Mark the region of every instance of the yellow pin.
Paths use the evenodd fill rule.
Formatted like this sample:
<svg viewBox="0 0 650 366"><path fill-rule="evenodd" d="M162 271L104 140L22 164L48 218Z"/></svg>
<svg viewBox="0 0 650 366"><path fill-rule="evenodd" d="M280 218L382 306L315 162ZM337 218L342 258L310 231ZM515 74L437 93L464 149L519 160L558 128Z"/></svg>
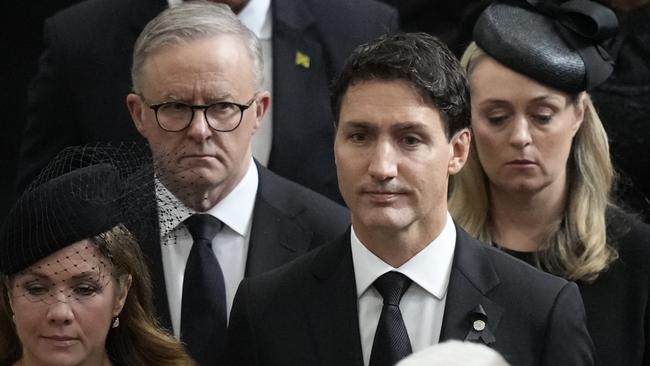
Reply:
<svg viewBox="0 0 650 366"><path fill-rule="evenodd" d="M305 69L309 69L310 67L310 57L306 54L300 51L296 51L295 60L295 65L304 67Z"/></svg>

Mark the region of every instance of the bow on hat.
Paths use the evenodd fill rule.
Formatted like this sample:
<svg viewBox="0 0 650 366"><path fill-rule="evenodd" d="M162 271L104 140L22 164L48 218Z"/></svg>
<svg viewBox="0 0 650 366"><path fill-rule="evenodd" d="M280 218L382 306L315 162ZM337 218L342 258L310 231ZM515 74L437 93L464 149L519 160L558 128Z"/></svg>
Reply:
<svg viewBox="0 0 650 366"><path fill-rule="evenodd" d="M554 19L561 37L578 53L584 62L586 71L585 80L586 90L593 88L606 80L613 71L613 60L602 45L604 41L614 37L618 30L618 21L614 11L600 4L586 0L572 0L561 3L541 0L523 0L532 10ZM522 2L506 1L512 4L517 3L520 7ZM585 42L594 47L584 47Z"/></svg>

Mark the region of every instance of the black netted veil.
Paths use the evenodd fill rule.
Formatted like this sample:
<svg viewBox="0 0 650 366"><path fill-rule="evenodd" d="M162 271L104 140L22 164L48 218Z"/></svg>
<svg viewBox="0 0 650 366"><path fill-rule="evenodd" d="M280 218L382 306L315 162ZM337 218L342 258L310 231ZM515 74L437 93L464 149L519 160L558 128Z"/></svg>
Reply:
<svg viewBox="0 0 650 366"><path fill-rule="evenodd" d="M160 230L179 221L175 215L185 214L179 207L179 200L159 182L168 175L159 166L155 165L147 145L131 144L113 145L97 144L67 148L57 155L30 185L11 210L0 231L0 273L11 276L29 271L37 274L42 272L57 276L80 266L97 274L103 284L111 278L105 270L111 259L105 248L130 241L157 240ZM20 294L35 300L58 301L54 296L60 299L61 291L50 293L41 288L34 289L25 287ZM84 299L83 290L69 288L64 296ZM63 257L56 254L74 243L79 243ZM182 196L183 190L176 186L175 193ZM88 241L92 237L100 240Z"/></svg>

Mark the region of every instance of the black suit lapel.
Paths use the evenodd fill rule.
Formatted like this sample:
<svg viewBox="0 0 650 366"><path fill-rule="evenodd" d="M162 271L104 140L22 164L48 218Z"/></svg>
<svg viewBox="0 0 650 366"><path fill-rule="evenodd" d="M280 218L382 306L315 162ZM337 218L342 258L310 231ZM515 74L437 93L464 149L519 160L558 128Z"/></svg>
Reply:
<svg viewBox="0 0 650 366"><path fill-rule="evenodd" d="M487 330L494 336L503 312L503 308L489 299L486 295L500 283L499 279L491 263L477 241L471 238L461 229L457 227L457 237L453 265L448 289L440 341L452 339L465 340L473 327L473 321L477 319L474 313L480 305L487 316ZM491 343L495 340L489 341L483 343Z"/></svg>
<svg viewBox="0 0 650 366"><path fill-rule="evenodd" d="M304 304L313 338L316 344L317 359L321 360L321 365L363 365L362 351L358 323L357 299L353 265L349 239L350 230L334 242L325 246L312 263L312 273L314 277L314 285L307 290L307 294Z"/></svg>
<svg viewBox="0 0 650 366"><path fill-rule="evenodd" d="M302 208L293 207L289 204L290 192L282 188L284 183L280 181L267 170L256 163L259 175L258 191L254 208L246 269L246 277L260 274L290 261L307 252L313 237L313 233L300 225L295 218L301 213Z"/></svg>

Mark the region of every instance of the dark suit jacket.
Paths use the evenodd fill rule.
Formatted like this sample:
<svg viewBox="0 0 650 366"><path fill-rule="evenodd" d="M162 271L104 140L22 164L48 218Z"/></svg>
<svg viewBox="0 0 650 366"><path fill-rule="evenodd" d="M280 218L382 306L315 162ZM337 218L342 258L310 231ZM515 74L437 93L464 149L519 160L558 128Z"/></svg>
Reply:
<svg viewBox="0 0 650 366"><path fill-rule="evenodd" d="M25 187L57 152L68 146L104 141L142 141L129 116L124 97L131 91L130 69L134 42L144 25L167 6L167 0L88 0L66 9L46 21L43 33L47 47L41 57L39 69L29 91L29 110L21 150L18 177L18 186ZM329 102L328 84L341 67L344 60L354 47L397 27L397 13L386 5L370 0L272 0L273 32L273 140L269 168L281 175L341 202L337 187L333 155L333 119ZM297 51L310 57L309 69L296 64Z"/></svg>
<svg viewBox="0 0 650 366"><path fill-rule="evenodd" d="M258 164L259 181L257 196L255 201L245 276L255 276L286 263L314 248L339 236L349 226L349 212L345 208L314 192L277 175ZM154 297L153 302L161 325L171 331L172 328L163 269L158 216L155 212L146 216L148 223L138 225L139 229L135 230L151 273ZM221 354L206 355L203 365L213 365Z"/></svg>
<svg viewBox="0 0 650 366"><path fill-rule="evenodd" d="M286 263L314 248L339 236L349 226L349 215L348 210L314 192L276 175L264 167L257 165L259 176L259 185L254 207L250 241L246 267L246 276L255 276ZM156 214L150 218L157 221L153 225L147 225L154 230L146 233L140 238L143 251L151 270L154 287L154 303L163 326L171 330L171 323L164 279L159 229Z"/></svg>
<svg viewBox="0 0 650 366"><path fill-rule="evenodd" d="M295 366L363 365L358 323L356 291L348 232L332 243L268 274L243 281L237 293L231 314L229 334L229 364L240 366L256 365ZM504 356L514 366L523 365L572 366L593 364L593 345L587 331L583 305L576 285L537 270L522 262L472 239L462 229L457 229L457 239L440 340L457 339L464 340L470 331L475 309L481 304L487 316L487 328L490 334L483 331L481 339Z"/></svg>

